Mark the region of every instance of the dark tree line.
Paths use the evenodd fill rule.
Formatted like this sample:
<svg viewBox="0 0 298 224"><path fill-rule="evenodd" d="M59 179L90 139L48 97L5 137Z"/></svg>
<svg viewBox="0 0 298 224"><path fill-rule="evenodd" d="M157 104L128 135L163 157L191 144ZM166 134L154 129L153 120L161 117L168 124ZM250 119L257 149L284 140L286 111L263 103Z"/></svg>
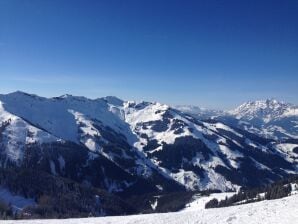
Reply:
<svg viewBox="0 0 298 224"><path fill-rule="evenodd" d="M0 200L0 219L10 219L14 218L14 214L11 206L3 201Z"/></svg>
<svg viewBox="0 0 298 224"><path fill-rule="evenodd" d="M10 124L11 120L11 119L6 120L8 121L4 121L0 123L0 141L2 141L2 137L3 139L2 134L6 127Z"/></svg>
<svg viewBox="0 0 298 224"><path fill-rule="evenodd" d="M12 215L10 206L0 202L0 219L17 218L70 218L96 216L109 215L132 214L136 212L134 208L119 198L108 193L103 190L83 185L68 179L51 175L45 172L23 168L0 168L0 185L8 189L14 194L21 195L27 198L32 198L36 201L36 205L27 207L15 215Z"/></svg>
<svg viewBox="0 0 298 224"><path fill-rule="evenodd" d="M257 188L249 190L243 190L234 195L230 197L226 197L224 200L220 200L220 201L214 198L205 204L205 208L214 208L232 206L238 204L243 204L255 202L263 200L270 200L277 199L289 196L292 190L291 184L298 184L298 176L291 176L293 177L279 181L275 183L262 188ZM265 194L262 198L261 194Z"/></svg>
<svg viewBox="0 0 298 224"><path fill-rule="evenodd" d="M291 185L289 184L287 184L283 186L281 185L275 186L269 189L268 190L265 194L265 199L268 200L276 199L281 198L288 196L291 192Z"/></svg>

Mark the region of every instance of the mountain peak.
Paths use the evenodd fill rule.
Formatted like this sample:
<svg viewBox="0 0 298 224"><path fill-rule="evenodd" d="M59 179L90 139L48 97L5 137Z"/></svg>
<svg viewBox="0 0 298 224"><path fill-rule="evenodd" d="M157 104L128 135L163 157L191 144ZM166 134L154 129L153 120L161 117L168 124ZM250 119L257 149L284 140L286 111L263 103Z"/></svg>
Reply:
<svg viewBox="0 0 298 224"><path fill-rule="evenodd" d="M15 91L8 94L6 95L17 96L24 96L35 97L39 97L40 98L38 95L34 94L30 94L23 91L17 90L19 91Z"/></svg>
<svg viewBox="0 0 298 224"><path fill-rule="evenodd" d="M61 98L66 98L73 97L73 95L69 94L64 94L58 97Z"/></svg>
<svg viewBox="0 0 298 224"><path fill-rule="evenodd" d="M124 102L123 100L115 96L107 96L99 99L102 99L108 103L116 106L122 106Z"/></svg>
<svg viewBox="0 0 298 224"><path fill-rule="evenodd" d="M238 107L237 106L236 110L241 108L252 107L252 109L263 109L267 108L276 109L282 107L286 107L291 106L291 104L283 102L284 101L279 101L273 98L271 98L269 99L263 100L249 101L242 104Z"/></svg>
<svg viewBox="0 0 298 224"><path fill-rule="evenodd" d="M54 97L50 99L56 99L70 101L86 101L91 100L83 96L76 96L69 94L64 94L58 97Z"/></svg>
<svg viewBox="0 0 298 224"><path fill-rule="evenodd" d="M229 112L233 115L236 115L237 118L245 118L249 120L256 118L263 120L268 123L272 118L275 118L282 115L292 107L292 105L275 99L268 99L264 100L261 100L251 101L244 103L235 109Z"/></svg>

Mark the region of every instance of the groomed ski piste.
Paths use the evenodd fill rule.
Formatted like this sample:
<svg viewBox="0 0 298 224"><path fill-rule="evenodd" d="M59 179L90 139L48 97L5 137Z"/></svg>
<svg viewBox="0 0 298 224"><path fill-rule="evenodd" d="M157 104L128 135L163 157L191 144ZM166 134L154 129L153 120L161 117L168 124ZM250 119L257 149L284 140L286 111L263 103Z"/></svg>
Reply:
<svg viewBox="0 0 298 224"><path fill-rule="evenodd" d="M265 224L295 224L298 220L298 194L283 198L269 201L268 200L247 204L222 208L206 209L204 207L205 202L213 198L221 199L225 197L225 194L214 194L206 197L197 198L192 202L183 210L179 212L140 215L124 216L103 217L97 218L65 219L57 220L58 219L36 220L22 220L0 221L4 224L83 224L258 224L256 223Z"/></svg>

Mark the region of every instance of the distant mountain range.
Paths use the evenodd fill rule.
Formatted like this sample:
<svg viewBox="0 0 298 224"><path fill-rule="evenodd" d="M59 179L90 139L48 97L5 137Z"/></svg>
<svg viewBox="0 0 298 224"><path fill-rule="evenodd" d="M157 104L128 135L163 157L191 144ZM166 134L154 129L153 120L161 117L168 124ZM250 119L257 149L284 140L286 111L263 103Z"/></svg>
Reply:
<svg viewBox="0 0 298 224"><path fill-rule="evenodd" d="M195 106L176 106L176 108L186 113L188 113L200 119L209 119L211 118L258 135L263 137L277 140L288 139L298 139L298 106L268 98L267 100L262 100L247 102L241 105L235 109L230 111L225 111L202 109Z"/></svg>
<svg viewBox="0 0 298 224"><path fill-rule="evenodd" d="M53 181L66 179L78 184L95 188L122 197L149 194L160 194L179 191L217 189L222 191L233 190L243 187L250 188L267 184L286 176L297 173L298 151L298 131L297 106L270 100L245 103L233 111L215 111L186 106L171 107L160 103L125 101L112 96L95 99L65 95L59 97L47 98L21 92L16 92L0 96L0 165L2 170L33 170L35 175L52 176ZM3 177L0 172L0 183L11 189L10 177ZM38 198L37 191L29 195ZM39 186L39 191L43 192L44 186ZM15 185L14 190L19 188Z"/></svg>

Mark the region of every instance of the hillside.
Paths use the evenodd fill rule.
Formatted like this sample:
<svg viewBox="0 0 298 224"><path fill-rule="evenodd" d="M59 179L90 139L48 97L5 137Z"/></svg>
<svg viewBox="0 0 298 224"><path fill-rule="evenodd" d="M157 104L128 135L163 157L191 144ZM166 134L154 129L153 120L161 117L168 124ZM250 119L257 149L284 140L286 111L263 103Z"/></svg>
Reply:
<svg viewBox="0 0 298 224"><path fill-rule="evenodd" d="M109 223L114 224L150 224L148 223L163 224L169 223L176 224L186 223L191 224L205 224L209 223L216 224L236 224L240 223L245 224L253 224L257 223L268 224L295 224L298 218L298 206L297 208L298 195L292 196L280 199L267 201L258 202L250 204L234 206L230 207L213 209L204 209L200 208L171 213L140 215L96 218L78 219L56 220L37 220L7 221L3 221L3 224L46 224L57 224L61 223L66 224L88 224L86 223L99 224Z"/></svg>
<svg viewBox="0 0 298 224"><path fill-rule="evenodd" d="M112 96L94 99L67 95L51 98L47 98L21 92L16 92L0 96L0 184L12 193L34 199L39 204L43 201L52 209L57 205L57 196L61 185L65 186L62 192L78 204L76 211L83 211L84 218L89 212L94 215L111 214L124 214L123 200L137 197L146 199L144 206L147 210L153 195L169 195L176 192L215 190L224 191L259 187L297 173L298 162L297 152L298 143L293 139L281 141L264 137L215 119L202 119L161 103L125 101ZM103 201L113 200L116 204L120 204L121 209L98 206L96 192L100 192ZM59 214L69 218L73 216L61 212L66 208L58 207L52 216ZM79 194L74 198L73 191L78 189L82 192L89 189L93 194ZM88 209L79 206L81 197L87 201ZM43 200L43 195L52 195L49 200ZM140 208L134 208L126 212L135 212ZM37 215L43 217L44 211ZM32 181L27 182L25 176ZM71 207L70 203L65 205Z"/></svg>

